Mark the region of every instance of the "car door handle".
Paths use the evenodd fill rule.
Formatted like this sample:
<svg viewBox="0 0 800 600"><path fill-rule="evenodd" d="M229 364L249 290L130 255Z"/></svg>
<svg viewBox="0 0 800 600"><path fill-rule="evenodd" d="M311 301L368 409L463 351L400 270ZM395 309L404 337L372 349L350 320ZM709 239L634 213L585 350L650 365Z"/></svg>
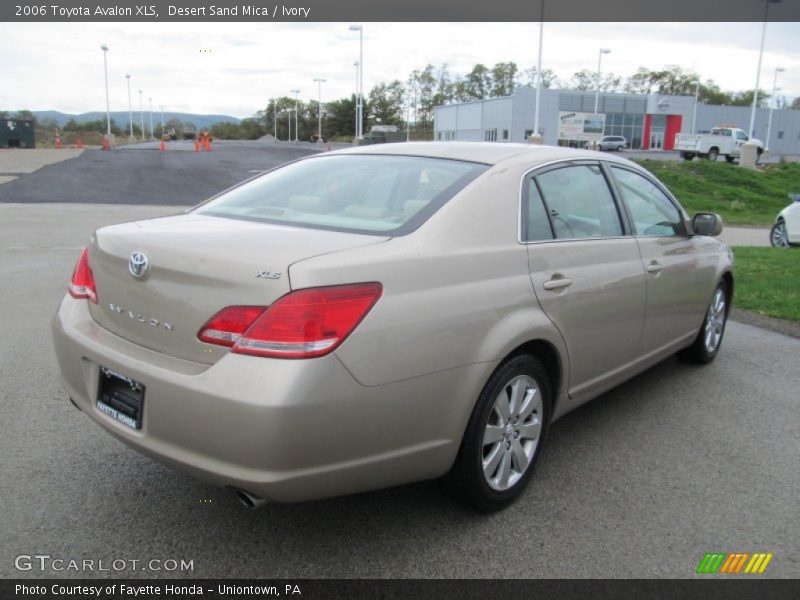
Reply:
<svg viewBox="0 0 800 600"><path fill-rule="evenodd" d="M545 290L552 291L562 289L567 287L572 284L572 280L567 278L561 277L555 277L543 283L543 287Z"/></svg>
<svg viewBox="0 0 800 600"><path fill-rule="evenodd" d="M655 261L654 260L651 264L646 267L646 271L649 273L653 273L656 274L662 271L664 268L662 265Z"/></svg>

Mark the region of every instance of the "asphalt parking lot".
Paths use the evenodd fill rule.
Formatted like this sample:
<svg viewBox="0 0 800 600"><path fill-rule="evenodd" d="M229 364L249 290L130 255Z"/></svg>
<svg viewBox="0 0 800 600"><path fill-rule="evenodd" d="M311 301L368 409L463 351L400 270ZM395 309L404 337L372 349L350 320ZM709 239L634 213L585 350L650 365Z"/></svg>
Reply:
<svg viewBox="0 0 800 600"><path fill-rule="evenodd" d="M217 156L132 149L85 153L75 160L46 167L0 187L0 263L0 276L6 283L0 302L0 454L4 458L0 476L0 577L42 577L108 576L109 572L17 571L13 561L19 554L45 554L63 559L192 560L194 570L167 572L127 568L112 574L134 577L598 577L692 577L705 552L773 552L765 577L796 577L800 571L800 514L796 496L800 485L800 412L797 405L799 340L731 321L718 361L702 369L670 359L554 423L534 484L509 510L490 516L476 515L442 494L434 482L297 505L270 505L258 512L245 511L232 495L156 464L116 441L71 406L60 387L48 323L64 293L78 253L94 229L105 224L178 212L198 198L171 207L141 200L139 207L125 204L132 194L149 196L125 179L105 189L107 203L68 201L61 204L9 203L6 189L21 183L46 191L47 185L34 182L57 168L82 167L80 161L98 159L121 175L133 163L144 167L175 160L152 185L176 176L193 183L207 176L193 161ZM230 169L230 177L288 160L292 147L213 169L221 178Z"/></svg>

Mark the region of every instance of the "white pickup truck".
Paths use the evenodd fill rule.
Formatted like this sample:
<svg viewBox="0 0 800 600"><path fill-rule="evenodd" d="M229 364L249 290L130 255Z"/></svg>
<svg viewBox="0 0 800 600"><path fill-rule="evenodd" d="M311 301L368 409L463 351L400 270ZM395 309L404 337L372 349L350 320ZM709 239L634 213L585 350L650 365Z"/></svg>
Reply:
<svg viewBox="0 0 800 600"><path fill-rule="evenodd" d="M680 152L680 156L686 160L692 160L696 155L714 161L721 155L725 156L726 161L730 162L739 157L741 145L749 140L757 145L757 154L759 158L764 149L764 144L760 140L754 139L750 140L748 134L742 129L731 127L717 127L706 133L697 135L680 133L676 136L674 148Z"/></svg>

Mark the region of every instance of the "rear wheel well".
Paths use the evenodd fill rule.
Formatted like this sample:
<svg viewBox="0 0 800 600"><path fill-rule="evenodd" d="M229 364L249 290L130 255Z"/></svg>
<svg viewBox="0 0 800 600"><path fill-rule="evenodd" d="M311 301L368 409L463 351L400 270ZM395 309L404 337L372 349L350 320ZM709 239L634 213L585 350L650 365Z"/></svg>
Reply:
<svg viewBox="0 0 800 600"><path fill-rule="evenodd" d="M536 357L543 365L551 381L549 381L552 393L553 409L557 403L562 382L562 361L557 351L552 344L543 340L531 340L521 345L515 349L508 355L504 359L501 364L516 356L525 355L530 355Z"/></svg>

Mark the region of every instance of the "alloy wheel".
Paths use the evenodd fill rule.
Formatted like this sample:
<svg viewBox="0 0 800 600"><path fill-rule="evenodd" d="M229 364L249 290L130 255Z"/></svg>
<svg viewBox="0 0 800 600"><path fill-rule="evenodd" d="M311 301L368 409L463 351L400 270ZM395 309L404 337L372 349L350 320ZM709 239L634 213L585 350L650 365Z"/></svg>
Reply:
<svg viewBox="0 0 800 600"><path fill-rule="evenodd" d="M719 288L716 292L710 306L709 307L705 325L705 344L706 350L709 354L713 354L717 349L720 343L724 330L726 315L726 298L723 289Z"/></svg>

